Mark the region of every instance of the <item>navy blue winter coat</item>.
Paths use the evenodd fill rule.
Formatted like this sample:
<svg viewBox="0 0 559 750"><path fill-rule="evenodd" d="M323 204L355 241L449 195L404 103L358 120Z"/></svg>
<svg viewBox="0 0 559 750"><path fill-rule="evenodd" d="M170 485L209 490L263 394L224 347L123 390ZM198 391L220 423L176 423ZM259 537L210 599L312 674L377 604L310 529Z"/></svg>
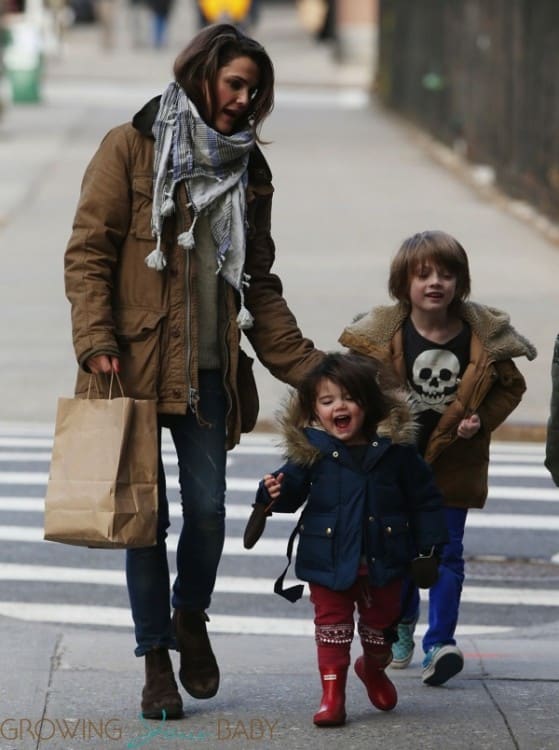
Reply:
<svg viewBox="0 0 559 750"><path fill-rule="evenodd" d="M408 572L410 562L419 552L447 542L447 532L441 496L434 482L431 470L412 445L395 444L388 437L376 437L369 444L362 465L357 465L345 444L319 428L305 427L290 434L298 433L295 447L288 439L289 459L273 474L284 473L280 496L273 506L273 512L293 512L306 502L301 519L295 571L299 579L320 584L334 590L344 590L354 584L362 558L366 559L371 585L382 586ZM269 503L270 498L262 481L255 501Z"/></svg>

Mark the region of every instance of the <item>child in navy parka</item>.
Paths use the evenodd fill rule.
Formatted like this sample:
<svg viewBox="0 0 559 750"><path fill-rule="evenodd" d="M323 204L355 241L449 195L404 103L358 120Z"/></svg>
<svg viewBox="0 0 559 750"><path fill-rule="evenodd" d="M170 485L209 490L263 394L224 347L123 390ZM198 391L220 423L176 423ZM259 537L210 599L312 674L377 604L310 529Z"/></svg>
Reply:
<svg viewBox="0 0 559 750"><path fill-rule="evenodd" d="M406 402L394 392L379 388L379 363L358 355L333 353L307 375L281 419L288 462L262 479L253 512L273 506L274 512L293 512L306 502L299 526L299 540L295 570L297 577L308 582L315 611L315 637L324 696L313 723L320 726L335 726L345 722L345 687L354 630L354 606L358 608L358 631L364 654L355 662L355 671L365 685L372 704L382 710L391 710L397 703L396 689L383 671L391 659L391 631L400 615L402 580L417 553L425 554L447 541L441 496L433 481L431 471L413 446L414 426Z"/></svg>

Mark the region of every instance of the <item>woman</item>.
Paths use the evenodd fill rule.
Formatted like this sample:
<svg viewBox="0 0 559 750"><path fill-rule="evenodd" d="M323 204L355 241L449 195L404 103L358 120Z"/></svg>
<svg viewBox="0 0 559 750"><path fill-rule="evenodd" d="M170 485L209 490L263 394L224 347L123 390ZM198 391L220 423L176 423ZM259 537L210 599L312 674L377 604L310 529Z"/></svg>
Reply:
<svg viewBox="0 0 559 750"><path fill-rule="evenodd" d="M80 368L75 392L85 396L90 373L119 372L126 396L157 400L161 426L170 428L178 458L183 520L177 551L177 575L172 592L173 619L169 607L169 576L165 541L169 520L163 465L160 460L158 542L155 547L127 550L127 580L137 643L136 655L145 656L146 678L141 709L145 718L180 718L183 705L173 674L168 648L180 650L180 681L190 696L210 698L218 691L219 671L206 631L207 614L224 540L225 451L238 443L241 432L253 429L259 407L249 360L239 348L240 333L243 329L261 360L276 377L294 386L324 356L301 333L284 299L280 279L271 272L275 251L270 229L272 192L271 173L257 145L259 127L273 107L274 68L264 48L232 26L224 24L203 28L178 57L174 66L175 80L160 97L147 103L131 122L109 131L86 170L72 234L65 256L66 291L72 307L74 345Z"/></svg>

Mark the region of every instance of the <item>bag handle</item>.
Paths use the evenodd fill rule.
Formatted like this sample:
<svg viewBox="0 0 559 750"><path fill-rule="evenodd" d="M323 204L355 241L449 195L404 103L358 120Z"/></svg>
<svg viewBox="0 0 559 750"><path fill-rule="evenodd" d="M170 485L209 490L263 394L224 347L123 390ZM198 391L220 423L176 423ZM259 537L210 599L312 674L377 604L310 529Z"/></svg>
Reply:
<svg viewBox="0 0 559 750"><path fill-rule="evenodd" d="M292 558L293 546L300 529L301 523L301 517L300 517L290 536L288 543L287 554L288 563L281 575L276 579L274 586L274 592L291 602L294 603L302 597L305 585L297 584L288 588L284 588L284 580L290 566Z"/></svg>
<svg viewBox="0 0 559 750"><path fill-rule="evenodd" d="M115 370L111 370L111 376L109 386L109 393L108 398L111 399L112 395L113 380L115 377L120 389L120 396L124 398L124 393L121 381L118 374Z"/></svg>
<svg viewBox="0 0 559 750"><path fill-rule="evenodd" d="M94 382L96 397L101 399L101 392L99 388L99 383L97 378L105 373L94 374L92 373L89 378L88 384L87 397L88 401L91 397L91 387ZM124 397L123 387L119 376L117 372L112 369L109 383L108 398L109 400L113 398L112 392L114 379L116 378L120 391L120 397ZM118 394L115 398L119 398Z"/></svg>

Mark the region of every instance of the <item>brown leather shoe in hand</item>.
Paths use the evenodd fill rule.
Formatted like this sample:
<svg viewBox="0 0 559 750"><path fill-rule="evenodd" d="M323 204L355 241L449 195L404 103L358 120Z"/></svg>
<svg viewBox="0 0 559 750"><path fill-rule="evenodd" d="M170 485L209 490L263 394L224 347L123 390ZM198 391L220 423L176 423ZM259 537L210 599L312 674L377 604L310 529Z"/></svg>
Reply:
<svg viewBox="0 0 559 750"><path fill-rule="evenodd" d="M245 528L243 539L245 549L251 549L259 539L264 531L267 517L272 515L271 508L272 503L266 506L261 503L254 503L252 512Z"/></svg>
<svg viewBox="0 0 559 750"><path fill-rule="evenodd" d="M186 691L193 697L199 699L212 698L217 692L219 687L220 673L207 633L206 622L210 620L204 611L191 611L175 610L173 614L173 623L178 647L180 654L180 665L179 678Z"/></svg>

